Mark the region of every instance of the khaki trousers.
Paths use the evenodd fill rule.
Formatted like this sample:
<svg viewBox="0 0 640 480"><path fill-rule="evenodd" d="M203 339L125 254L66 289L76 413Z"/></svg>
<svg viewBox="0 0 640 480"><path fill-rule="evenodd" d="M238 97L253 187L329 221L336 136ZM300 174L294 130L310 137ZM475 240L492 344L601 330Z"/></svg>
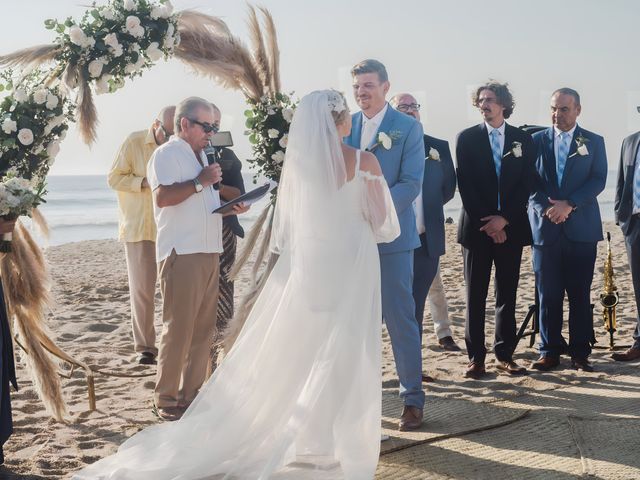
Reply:
<svg viewBox="0 0 640 480"><path fill-rule="evenodd" d="M156 334L154 324L154 304L157 274L157 268L155 250L155 243L151 241L140 241L138 242L125 242L125 248L130 296L131 312L134 346L135 352L150 352L157 356L158 350L156 346Z"/></svg>
<svg viewBox="0 0 640 480"><path fill-rule="evenodd" d="M219 276L219 253L201 253L182 255L177 255L174 250L169 257L159 263L160 284L163 300L163 328L160 343L154 399L157 406L162 408L188 405L193 401L204 381L208 364L211 341L215 334Z"/></svg>

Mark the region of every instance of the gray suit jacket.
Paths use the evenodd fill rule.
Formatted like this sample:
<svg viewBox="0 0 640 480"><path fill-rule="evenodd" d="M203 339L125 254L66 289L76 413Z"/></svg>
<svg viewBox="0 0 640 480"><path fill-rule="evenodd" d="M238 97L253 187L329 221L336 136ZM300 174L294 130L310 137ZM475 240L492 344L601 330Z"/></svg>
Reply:
<svg viewBox="0 0 640 480"><path fill-rule="evenodd" d="M633 203L633 188L634 174L636 167L636 158L640 142L640 132L636 132L623 140L621 151L616 188L615 203L615 216L616 222L621 228L624 234L627 235L632 214Z"/></svg>

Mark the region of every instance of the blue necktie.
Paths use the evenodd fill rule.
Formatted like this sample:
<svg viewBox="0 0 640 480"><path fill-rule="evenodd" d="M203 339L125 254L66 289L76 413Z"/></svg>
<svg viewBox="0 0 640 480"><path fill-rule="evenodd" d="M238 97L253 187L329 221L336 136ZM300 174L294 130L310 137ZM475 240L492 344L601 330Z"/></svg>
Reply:
<svg viewBox="0 0 640 480"><path fill-rule="evenodd" d="M633 206L632 213L640 213L640 160L636 160L636 167L634 175L633 201Z"/></svg>
<svg viewBox="0 0 640 480"><path fill-rule="evenodd" d="M502 151L500 146L499 137L500 133L498 129L493 129L490 133L490 140L491 146L494 162L496 174L498 181L498 209L500 209L500 196L499 189L501 169Z"/></svg>
<svg viewBox="0 0 640 480"><path fill-rule="evenodd" d="M561 186L563 175L565 168L568 154L569 150L570 140L570 135L566 132L561 132L559 136L560 137L558 147L558 156L556 164L556 169L558 181L558 186Z"/></svg>

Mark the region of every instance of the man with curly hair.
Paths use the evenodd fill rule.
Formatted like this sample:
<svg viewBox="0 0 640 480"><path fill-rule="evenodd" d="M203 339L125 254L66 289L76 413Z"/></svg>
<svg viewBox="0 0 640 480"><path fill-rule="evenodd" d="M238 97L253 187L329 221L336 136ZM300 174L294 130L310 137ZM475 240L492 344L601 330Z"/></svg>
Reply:
<svg viewBox="0 0 640 480"><path fill-rule="evenodd" d="M473 105L478 108L483 118L483 123L463 130L458 136L456 148L458 184L463 206L458 227L458 241L462 246L466 287L466 315L465 338L470 363L465 373L467 377L477 379L485 375L485 311L492 266L495 266L495 333L494 348L497 369L512 375L525 374L526 370L514 362L512 357L516 339L515 306L523 246L531 244L531 232L527 215L527 201L534 184L535 172L534 168L535 152L530 134L506 123L513 111L515 103L507 85L491 81L476 89L472 97Z"/></svg>

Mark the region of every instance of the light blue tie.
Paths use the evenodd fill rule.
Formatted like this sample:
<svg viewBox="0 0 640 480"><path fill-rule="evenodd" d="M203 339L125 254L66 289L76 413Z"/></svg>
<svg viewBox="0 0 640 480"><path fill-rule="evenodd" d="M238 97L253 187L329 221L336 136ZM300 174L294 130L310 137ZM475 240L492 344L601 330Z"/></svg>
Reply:
<svg viewBox="0 0 640 480"><path fill-rule="evenodd" d="M500 146L499 137L500 133L498 129L493 129L490 133L490 140L496 174L498 181L498 209L500 209L500 196L499 189L501 169L502 151Z"/></svg>
<svg viewBox="0 0 640 480"><path fill-rule="evenodd" d="M636 167L634 175L633 201L633 208L631 212L636 213L640 212L640 160L636 160Z"/></svg>
<svg viewBox="0 0 640 480"><path fill-rule="evenodd" d="M558 147L558 157L556 160L556 167L558 182L558 186L561 186L563 175L565 169L570 143L570 135L566 132L561 132Z"/></svg>

